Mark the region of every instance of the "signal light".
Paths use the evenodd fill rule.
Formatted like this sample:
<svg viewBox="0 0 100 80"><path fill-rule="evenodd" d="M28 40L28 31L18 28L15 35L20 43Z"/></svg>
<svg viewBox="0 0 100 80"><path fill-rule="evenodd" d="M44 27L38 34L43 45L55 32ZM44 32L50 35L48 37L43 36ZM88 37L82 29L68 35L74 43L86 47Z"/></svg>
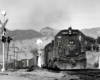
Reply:
<svg viewBox="0 0 100 80"><path fill-rule="evenodd" d="M4 36L2 36L2 42L5 43L6 41L6 37Z"/></svg>
<svg viewBox="0 0 100 80"><path fill-rule="evenodd" d="M10 42L12 39L12 38L8 36L7 38L7 42L10 43Z"/></svg>
<svg viewBox="0 0 100 80"><path fill-rule="evenodd" d="M12 39L12 38L8 36L9 37L2 36L2 42L5 43L7 41L9 44L10 42Z"/></svg>

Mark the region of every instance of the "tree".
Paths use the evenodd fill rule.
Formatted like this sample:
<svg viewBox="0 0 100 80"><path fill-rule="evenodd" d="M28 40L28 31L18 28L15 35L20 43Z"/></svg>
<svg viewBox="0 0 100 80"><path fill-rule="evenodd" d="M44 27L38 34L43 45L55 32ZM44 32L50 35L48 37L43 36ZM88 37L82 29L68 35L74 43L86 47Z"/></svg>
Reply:
<svg viewBox="0 0 100 80"><path fill-rule="evenodd" d="M97 38L97 43L100 44L100 37Z"/></svg>

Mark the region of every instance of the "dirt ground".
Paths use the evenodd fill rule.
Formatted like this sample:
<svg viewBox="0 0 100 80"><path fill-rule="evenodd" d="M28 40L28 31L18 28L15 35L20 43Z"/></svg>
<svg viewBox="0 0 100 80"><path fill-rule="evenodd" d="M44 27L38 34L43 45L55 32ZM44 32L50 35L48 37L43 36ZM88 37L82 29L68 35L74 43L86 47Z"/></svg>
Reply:
<svg viewBox="0 0 100 80"><path fill-rule="evenodd" d="M61 72L56 72L45 70L35 70L31 72L27 72L24 70L17 70L19 71L11 72L0 72L0 80L69 80L73 78L74 78L75 80L76 76L70 76L68 75L64 76L66 75Z"/></svg>
<svg viewBox="0 0 100 80"><path fill-rule="evenodd" d="M87 64L87 68L92 69L98 69L99 67L99 62L100 52L97 52L93 51L95 52L88 51L87 53L86 51ZM95 63L98 63L98 66L96 67L95 68Z"/></svg>
<svg viewBox="0 0 100 80"><path fill-rule="evenodd" d="M10 71L4 72L0 72L0 80L76 80L74 79L79 80L80 80L78 76L72 76L66 73L56 71L56 72L44 69L43 70L41 69L37 69L31 72L28 72L24 69L20 69L22 70L14 71L15 72ZM87 52L87 60L88 58L87 63L87 68L94 68L93 65L94 63L98 61L98 55L100 55L100 52Z"/></svg>

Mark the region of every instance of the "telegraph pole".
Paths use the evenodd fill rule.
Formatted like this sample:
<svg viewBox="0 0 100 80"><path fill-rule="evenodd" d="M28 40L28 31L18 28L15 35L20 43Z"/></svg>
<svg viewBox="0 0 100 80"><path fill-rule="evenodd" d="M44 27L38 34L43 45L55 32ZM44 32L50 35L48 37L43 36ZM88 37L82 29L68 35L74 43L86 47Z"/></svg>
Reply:
<svg viewBox="0 0 100 80"><path fill-rule="evenodd" d="M9 47L14 49L13 53L14 51L14 67L15 69L15 64L16 56L16 52L19 52L15 50L19 48L17 47L13 46L15 47ZM18 53L17 54L18 56Z"/></svg>
<svg viewBox="0 0 100 80"><path fill-rule="evenodd" d="M9 47L14 49L13 53L14 51L14 56L13 54L14 58L14 70L15 68L15 46L13 47Z"/></svg>
<svg viewBox="0 0 100 80"><path fill-rule="evenodd" d="M10 57L10 63L11 61L11 56L12 56L14 55L9 55Z"/></svg>
<svg viewBox="0 0 100 80"><path fill-rule="evenodd" d="M16 51L16 60L18 60L18 51Z"/></svg>
<svg viewBox="0 0 100 80"><path fill-rule="evenodd" d="M8 61L9 49L9 43L8 46L7 55L6 66L6 72L7 70L8 65Z"/></svg>
<svg viewBox="0 0 100 80"><path fill-rule="evenodd" d="M12 57L15 55L8 55L10 56L10 63L12 59L11 58ZM14 66L13 64L13 68L14 70Z"/></svg>
<svg viewBox="0 0 100 80"><path fill-rule="evenodd" d="M8 61L9 49L9 45L12 39L9 35L7 38L8 46L7 55L6 66L6 72L7 70L8 65Z"/></svg>

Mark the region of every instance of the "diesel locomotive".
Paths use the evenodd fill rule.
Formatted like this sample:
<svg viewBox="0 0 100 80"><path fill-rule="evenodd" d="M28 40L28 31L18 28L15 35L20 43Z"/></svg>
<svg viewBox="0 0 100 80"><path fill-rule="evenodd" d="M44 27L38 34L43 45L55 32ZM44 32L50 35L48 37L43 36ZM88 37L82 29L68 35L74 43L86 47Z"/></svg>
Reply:
<svg viewBox="0 0 100 80"><path fill-rule="evenodd" d="M81 31L74 29L73 30L70 26L68 29L64 30L62 30L55 35L54 40L51 41L51 43L47 44L44 49L44 63L45 61L44 65L45 67L55 69L57 68L62 70L71 69L85 69L86 67L87 62L85 49L86 37Z"/></svg>

